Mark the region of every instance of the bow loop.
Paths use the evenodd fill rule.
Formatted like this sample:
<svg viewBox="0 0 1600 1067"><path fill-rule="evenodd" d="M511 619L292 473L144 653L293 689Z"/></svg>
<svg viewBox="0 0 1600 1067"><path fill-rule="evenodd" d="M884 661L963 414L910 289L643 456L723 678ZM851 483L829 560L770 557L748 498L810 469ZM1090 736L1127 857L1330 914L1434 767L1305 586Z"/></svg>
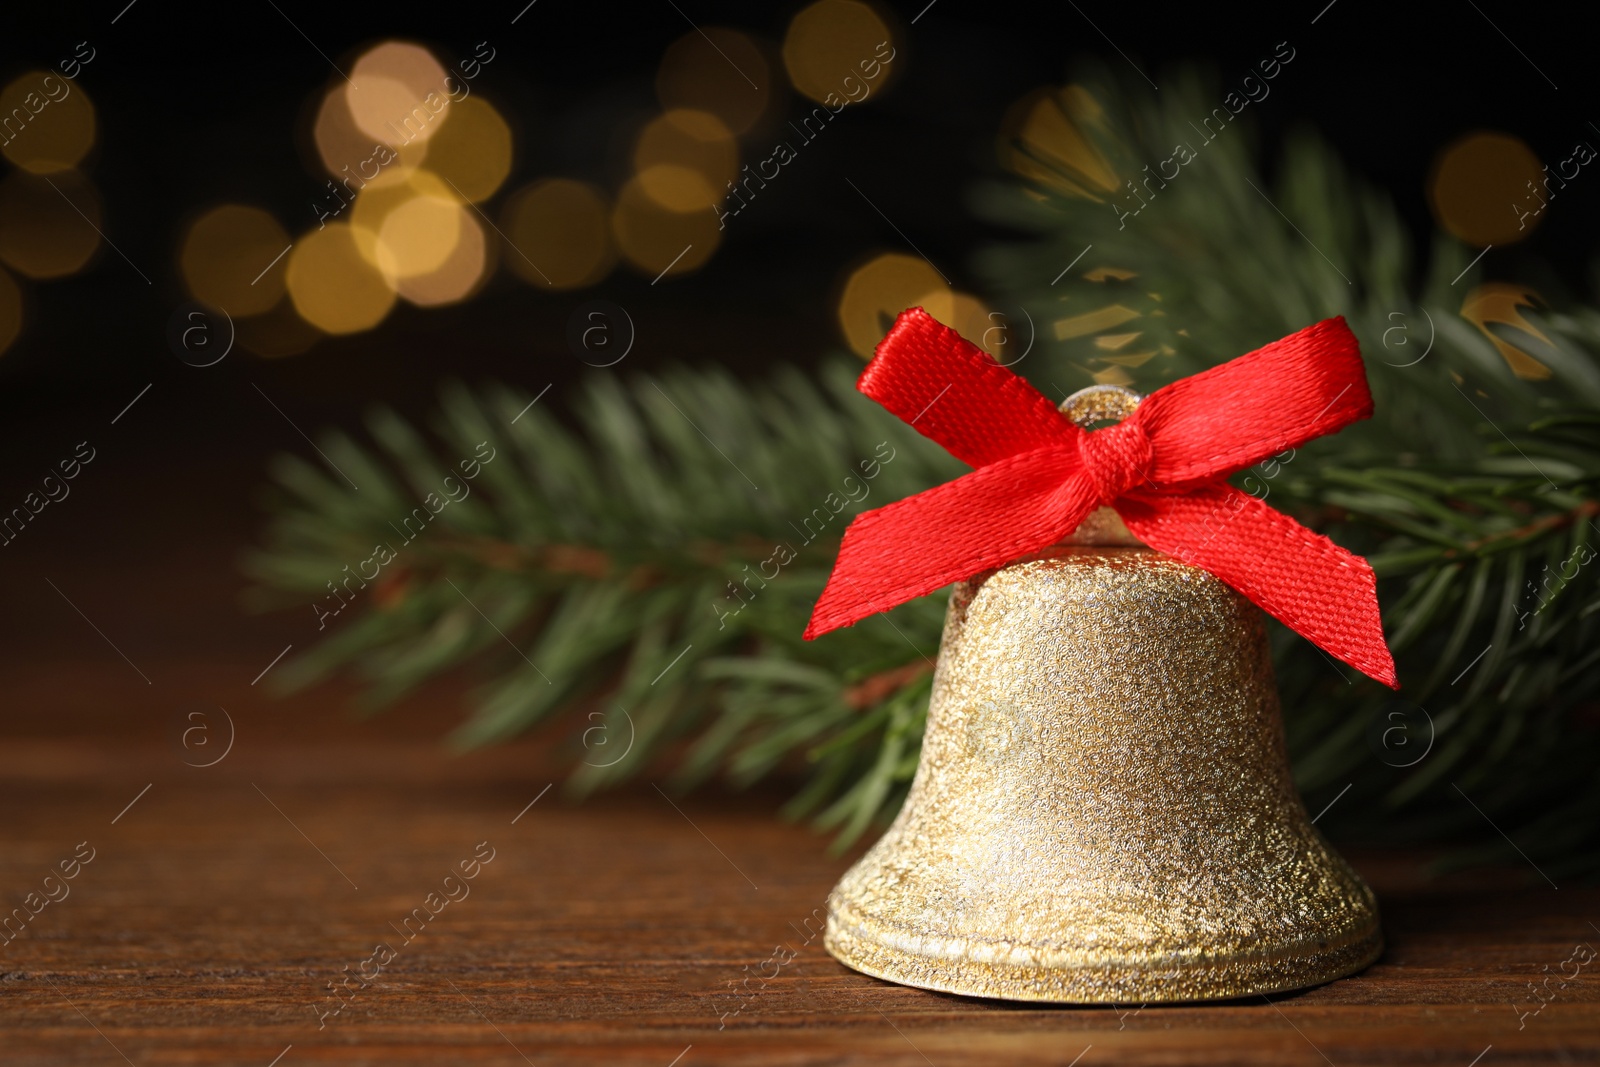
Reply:
<svg viewBox="0 0 1600 1067"><path fill-rule="evenodd" d="M1151 464L1153 448L1149 437L1138 418L1131 416L1121 422L1084 434L1078 441L1079 454L1086 473L1094 485L1101 505L1111 505L1133 487L1149 483L1147 472Z"/></svg>

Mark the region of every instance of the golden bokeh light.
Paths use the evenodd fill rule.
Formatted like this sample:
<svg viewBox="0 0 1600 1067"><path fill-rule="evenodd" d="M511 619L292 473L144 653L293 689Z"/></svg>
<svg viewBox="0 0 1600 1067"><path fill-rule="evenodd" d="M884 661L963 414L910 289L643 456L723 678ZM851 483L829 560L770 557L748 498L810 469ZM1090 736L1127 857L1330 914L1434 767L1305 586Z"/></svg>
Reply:
<svg viewBox="0 0 1600 1067"><path fill-rule="evenodd" d="M21 332L24 322L24 308L22 291L8 271L0 270L0 354L4 353L16 339Z"/></svg>
<svg viewBox="0 0 1600 1067"><path fill-rule="evenodd" d="M1509 283L1492 282L1475 287L1464 299L1460 314L1475 326L1495 347L1515 376L1524 380L1547 380L1553 375L1549 366L1513 342L1515 333L1490 329L1495 324L1511 327L1513 331L1538 340L1548 348L1554 348L1551 340L1520 313L1522 308L1539 308L1544 302L1537 292L1527 286ZM1524 345L1534 347L1525 340Z"/></svg>
<svg viewBox="0 0 1600 1067"><path fill-rule="evenodd" d="M701 31L687 33L666 49L657 76L656 87L659 100L665 109L688 109L714 114L733 133L746 133L761 118L773 96L769 65L760 47L745 33L722 27L706 27Z"/></svg>
<svg viewBox="0 0 1600 1067"><path fill-rule="evenodd" d="M615 264L616 254L610 234L610 207L603 193L589 183L559 178L542 180L523 189L509 200L501 220L510 246L503 259L513 272L530 284L562 290L580 288L601 281Z"/></svg>
<svg viewBox="0 0 1600 1067"><path fill-rule="evenodd" d="M643 194L658 205L676 212L711 211L722 201L727 184L738 176L738 147L730 130L713 113L677 108L651 121L641 132L635 144L633 163L643 180L638 185Z"/></svg>
<svg viewBox="0 0 1600 1067"><path fill-rule="evenodd" d="M58 278L75 273L88 262L101 244L101 209L94 188L84 176L72 170L39 177L23 171L13 171L0 185L0 259L23 275L38 279Z"/></svg>
<svg viewBox="0 0 1600 1067"><path fill-rule="evenodd" d="M344 87L331 89L324 95L312 124L312 138L323 167L332 175L341 175L342 171L370 153L376 139L369 137L357 128L346 103Z"/></svg>
<svg viewBox="0 0 1600 1067"><path fill-rule="evenodd" d="M237 317L265 313L277 304L285 292L283 250L291 244L288 235L271 215L258 208L241 205L224 205L208 211L190 226L182 242L179 259L180 269L191 297Z"/></svg>
<svg viewBox="0 0 1600 1067"><path fill-rule="evenodd" d="M456 199L432 195L419 195L410 198L396 207L385 216L377 232L378 264L384 276L392 281L426 275L439 270L450 258L461 238L463 210Z"/></svg>
<svg viewBox="0 0 1600 1067"><path fill-rule="evenodd" d="M678 213L715 209L722 199L719 189L714 187L704 174L691 168L675 164L656 164L642 169L637 176L638 184L646 196L657 205Z"/></svg>
<svg viewBox="0 0 1600 1067"><path fill-rule="evenodd" d="M368 137L391 144L432 139L448 117L453 103L447 91L445 67L424 47L405 42L389 41L371 48L356 61L343 92L354 126Z"/></svg>
<svg viewBox="0 0 1600 1067"><path fill-rule="evenodd" d="M1527 237L1543 218L1542 206L1548 195L1543 185L1543 169L1536 155L1522 140L1506 133L1479 131L1464 136L1443 149L1434 162L1428 185L1428 200L1438 223L1448 232L1471 246L1508 245Z"/></svg>
<svg viewBox="0 0 1600 1067"><path fill-rule="evenodd" d="M400 297L418 306L431 307L457 303L472 295L488 275L490 245L477 217L466 206L455 206L458 216L458 237L450 254L438 267L426 273L390 279Z"/></svg>
<svg viewBox="0 0 1600 1067"><path fill-rule="evenodd" d="M509 125L492 104L473 95L452 105L450 120L428 144L428 169L440 175L458 196L472 202L480 202L494 195L509 175L513 159L512 135Z"/></svg>
<svg viewBox="0 0 1600 1067"><path fill-rule="evenodd" d="M386 218L402 205L419 196L450 200L457 199L444 180L428 169L421 168L406 176L405 181L378 186L370 186L358 195L347 221L375 237L381 229ZM375 257L372 262L377 265Z"/></svg>
<svg viewBox="0 0 1600 1067"><path fill-rule="evenodd" d="M879 91L893 78L893 33L875 9L860 0L818 0L796 14L788 27L782 47L783 60L794 88L812 100L832 106L859 99Z"/></svg>
<svg viewBox="0 0 1600 1067"><path fill-rule="evenodd" d="M459 199L442 178L426 169L417 169L403 183L368 187L358 197L349 218L361 256L393 284L397 279L425 274L438 269L450 257L460 233Z"/></svg>
<svg viewBox="0 0 1600 1067"><path fill-rule="evenodd" d="M5 141L0 151L12 163L33 173L44 174L69 170L77 166L94 144L96 133L95 109L86 92L74 83L52 72L30 71L13 80L0 93L0 137Z"/></svg>
<svg viewBox="0 0 1600 1067"><path fill-rule="evenodd" d="M1061 194L1102 202L1123 185L1091 134L1108 135L1104 108L1084 87L1072 85L1059 90L1038 90L1012 105L1002 123L999 146L1001 163L1018 175Z"/></svg>
<svg viewBox="0 0 1600 1067"><path fill-rule="evenodd" d="M709 259L720 243L721 231L718 216L708 207L704 211L684 213L662 207L647 194L639 177L634 177L620 191L611 221L613 234L624 259L641 272L654 278L681 275L697 269Z"/></svg>
<svg viewBox="0 0 1600 1067"><path fill-rule="evenodd" d="M395 293L385 279L360 251L356 228L347 224L335 223L301 236L287 258L286 284L296 312L311 325L329 334L347 334L371 328L383 320L395 302Z"/></svg>
<svg viewBox="0 0 1600 1067"><path fill-rule="evenodd" d="M929 315L942 324L953 329L968 341L998 358L1003 352L1005 330L996 328L996 320L990 317L990 309L978 298L968 293L951 291L940 281L940 287L923 295L910 306L921 306Z"/></svg>
<svg viewBox="0 0 1600 1067"><path fill-rule="evenodd" d="M851 350L864 359L871 358L875 348L899 314L908 308L921 305L940 321L947 321L926 304L942 293L951 303L939 307L951 318L956 318L955 303L943 278L927 261L915 256L899 253L884 253L855 268L846 282L838 304L838 317L844 337Z"/></svg>
<svg viewBox="0 0 1600 1067"><path fill-rule="evenodd" d="M320 200L323 210L331 214L337 214L339 197L349 198L366 187L383 187L404 181L427 156L429 142L421 139L405 143L403 138L372 138L357 127L348 106L344 89L329 90L322 102L313 125L312 136L320 160L341 191L327 190Z"/></svg>
<svg viewBox="0 0 1600 1067"><path fill-rule="evenodd" d="M1051 325L1056 340L1068 340L1089 336L1119 327L1142 316L1141 312L1118 303L1113 303L1093 310L1056 319Z"/></svg>

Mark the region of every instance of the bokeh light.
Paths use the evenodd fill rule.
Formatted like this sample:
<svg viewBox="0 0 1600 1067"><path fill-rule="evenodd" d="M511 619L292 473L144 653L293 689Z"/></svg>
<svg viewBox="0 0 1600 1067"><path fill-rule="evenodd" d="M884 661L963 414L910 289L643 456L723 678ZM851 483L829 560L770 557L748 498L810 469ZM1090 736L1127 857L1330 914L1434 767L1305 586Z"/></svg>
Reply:
<svg viewBox="0 0 1600 1067"><path fill-rule="evenodd" d="M6 142L0 150L14 164L33 173L44 174L69 170L77 166L94 144L96 133L95 109L86 92L74 83L51 72L31 71L18 77L0 91L0 117L4 120Z"/></svg>
<svg viewBox="0 0 1600 1067"><path fill-rule="evenodd" d="M0 354L4 353L20 334L24 323L24 313L23 296L21 289L8 272L0 269Z"/></svg>
<svg viewBox="0 0 1600 1067"><path fill-rule="evenodd" d="M637 176L638 186L653 203L674 212L684 213L715 208L723 198L703 173L690 168L672 164L658 164L641 170Z"/></svg>
<svg viewBox="0 0 1600 1067"><path fill-rule="evenodd" d="M713 113L678 108L654 119L639 133L632 159L638 172L638 188L649 200L674 212L711 211L722 201L727 184L737 177L739 170L737 145L730 130Z"/></svg>
<svg viewBox="0 0 1600 1067"><path fill-rule="evenodd" d="M894 64L883 60L892 55L893 35L885 20L870 6L860 0L819 0L797 13L789 25L782 47L783 60L793 86L800 92L818 103L827 103L831 93L835 105L861 95L863 85L868 95L878 92L894 78ZM880 54L879 47L885 42L889 44Z"/></svg>
<svg viewBox="0 0 1600 1067"><path fill-rule="evenodd" d="M1555 348L1549 338L1522 315L1521 308L1538 308L1545 303L1535 290L1523 285L1499 282L1492 282L1477 286L1465 296L1460 314L1472 323L1495 347L1515 376L1525 380L1547 380L1553 375L1550 367L1515 343L1518 333L1542 343L1548 349ZM1491 329L1495 324L1512 327L1511 331ZM1529 341L1522 341L1523 346L1534 347Z"/></svg>
<svg viewBox="0 0 1600 1067"><path fill-rule="evenodd" d="M0 259L23 275L38 279L59 278L76 272L86 264L101 244L101 210L96 192L85 176L73 170L37 176L24 171L13 171L0 185Z"/></svg>
<svg viewBox="0 0 1600 1067"><path fill-rule="evenodd" d="M513 153L511 130L506 121L488 101L472 96L453 104L449 121L428 144L427 168L443 177L455 193L471 202L481 202L495 194L511 172Z"/></svg>
<svg viewBox="0 0 1600 1067"><path fill-rule="evenodd" d="M356 128L372 139L394 144L413 140L426 141L435 136L449 115L452 105L446 86L447 71L424 46L391 40L378 45L361 55L352 69L343 94Z"/></svg>
<svg viewBox="0 0 1600 1067"><path fill-rule="evenodd" d="M1542 186L1543 172L1538 158L1522 140L1506 133L1478 131L1460 138L1441 151L1434 163L1428 186L1428 201L1440 226L1470 246L1508 245L1528 236L1543 218L1542 198L1548 195ZM1529 213L1519 220L1519 212Z"/></svg>
<svg viewBox="0 0 1600 1067"><path fill-rule="evenodd" d="M1083 87L1074 85L1058 90L1038 90L1012 105L1003 121L1000 136L1000 162L1019 176L1039 183L1060 194L1102 201L1123 184L1089 133L1107 136L1105 112L1099 102Z"/></svg>
<svg viewBox="0 0 1600 1067"><path fill-rule="evenodd" d="M439 266L428 272L389 279L399 296L413 304L426 307L441 306L461 301L473 294L487 277L490 258L490 245L476 215L468 207L457 205L457 238L449 255Z"/></svg>
<svg viewBox="0 0 1600 1067"><path fill-rule="evenodd" d="M927 305L940 293L952 301L939 307L951 318L956 318L954 301L943 278L927 261L915 256L899 253L885 253L875 257L855 269L848 277L838 304L838 317L844 337L851 350L864 359L871 357L876 346L902 311L920 304L935 317L952 325Z"/></svg>
<svg viewBox="0 0 1600 1067"><path fill-rule="evenodd" d="M287 257L286 285L297 313L310 324L329 334L344 334L369 329L383 320L395 302L395 292L359 248L358 230L349 224L333 223L302 236Z"/></svg>
<svg viewBox="0 0 1600 1067"><path fill-rule="evenodd" d="M439 270L451 256L461 238L463 210L456 199L437 195L417 195L406 200L386 214L377 232L378 265L385 277L391 280L418 277Z"/></svg>
<svg viewBox="0 0 1600 1067"><path fill-rule="evenodd" d="M276 305L283 296L285 267L283 253L290 243L288 235L271 215L258 208L241 205L224 205L208 211L190 226L180 248L180 269L191 297L238 317L264 313Z"/></svg>
<svg viewBox="0 0 1600 1067"><path fill-rule="evenodd" d="M590 184L568 179L544 179L523 189L510 199L502 215L503 230L511 246L504 254L505 264L524 281L543 287L563 290L579 288L598 282L609 273L617 257L610 233L610 207L603 193Z"/></svg>
<svg viewBox="0 0 1600 1067"><path fill-rule="evenodd" d="M622 187L612 217L612 231L624 259L639 271L654 278L676 276L693 271L708 261L720 243L721 231L717 215L708 204L705 210L696 212L678 212L661 206L646 193L640 178L636 176Z"/></svg>
<svg viewBox="0 0 1600 1067"><path fill-rule="evenodd" d="M376 237L388 215L402 205L420 195L443 199L454 199L454 194L439 176L424 168L419 168L407 176L402 182L370 186L360 192L346 221ZM373 265L379 265L374 255Z"/></svg>
<svg viewBox="0 0 1600 1067"><path fill-rule="evenodd" d="M656 89L662 108L694 110L713 114L733 133L746 133L758 122L775 94L770 78L771 72L761 48L746 34L724 27L706 27L700 31L687 33L667 48L657 74Z"/></svg>
<svg viewBox="0 0 1600 1067"><path fill-rule="evenodd" d="M357 128L347 103L343 87L328 91L322 102L313 125L312 136L320 161L337 184L348 179L342 191L327 190L319 200L331 215L339 210L336 197L353 195L366 187L382 187L404 181L427 156L429 141L417 140L407 143L391 134L386 138L373 138ZM379 145L385 146L396 156L391 160L388 153L379 151Z"/></svg>
<svg viewBox="0 0 1600 1067"><path fill-rule="evenodd" d="M417 169L403 183L369 187L361 192L349 216L350 225L355 229L360 255L392 284L398 278L422 275L438 269L452 253L460 232L458 211L460 200L441 177L426 169Z"/></svg>

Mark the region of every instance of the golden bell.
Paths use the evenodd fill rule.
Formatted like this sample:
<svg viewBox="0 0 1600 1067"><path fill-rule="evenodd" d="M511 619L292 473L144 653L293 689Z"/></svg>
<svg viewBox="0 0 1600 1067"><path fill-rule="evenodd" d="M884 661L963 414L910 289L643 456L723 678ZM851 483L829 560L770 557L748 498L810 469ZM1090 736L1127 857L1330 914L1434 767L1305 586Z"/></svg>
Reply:
<svg viewBox="0 0 1600 1067"><path fill-rule="evenodd" d="M1084 1003L1176 1002L1228 998L1301 988L1353 973L1374 961L1383 948L1374 894L1312 826L1291 779L1263 615L1253 604L1207 572L1137 544L1110 509L1101 509L1061 547L957 584L950 599L919 764L909 795L888 832L846 874L830 896L825 945L834 958L865 974L920 988L1009 1000Z"/></svg>

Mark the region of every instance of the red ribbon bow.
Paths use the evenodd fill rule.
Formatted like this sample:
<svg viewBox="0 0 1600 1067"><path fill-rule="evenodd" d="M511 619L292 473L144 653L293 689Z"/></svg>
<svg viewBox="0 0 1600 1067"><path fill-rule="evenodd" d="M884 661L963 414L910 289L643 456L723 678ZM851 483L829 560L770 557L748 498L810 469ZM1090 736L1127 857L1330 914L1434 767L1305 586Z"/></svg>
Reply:
<svg viewBox="0 0 1600 1067"><path fill-rule="evenodd" d="M1093 431L1082 430L1025 381L916 307L901 314L858 381L858 389L977 469L953 481L856 517L845 533L838 559L805 634L807 640L1062 541L1099 505L1113 506L1133 535L1154 549L1208 571L1321 648L1392 688L1398 688L1393 661L1384 639L1372 571L1368 563L1223 480L1231 474L1372 414L1372 403L1357 340L1341 318L1326 320L1265 347L1151 393L1120 423Z"/></svg>

